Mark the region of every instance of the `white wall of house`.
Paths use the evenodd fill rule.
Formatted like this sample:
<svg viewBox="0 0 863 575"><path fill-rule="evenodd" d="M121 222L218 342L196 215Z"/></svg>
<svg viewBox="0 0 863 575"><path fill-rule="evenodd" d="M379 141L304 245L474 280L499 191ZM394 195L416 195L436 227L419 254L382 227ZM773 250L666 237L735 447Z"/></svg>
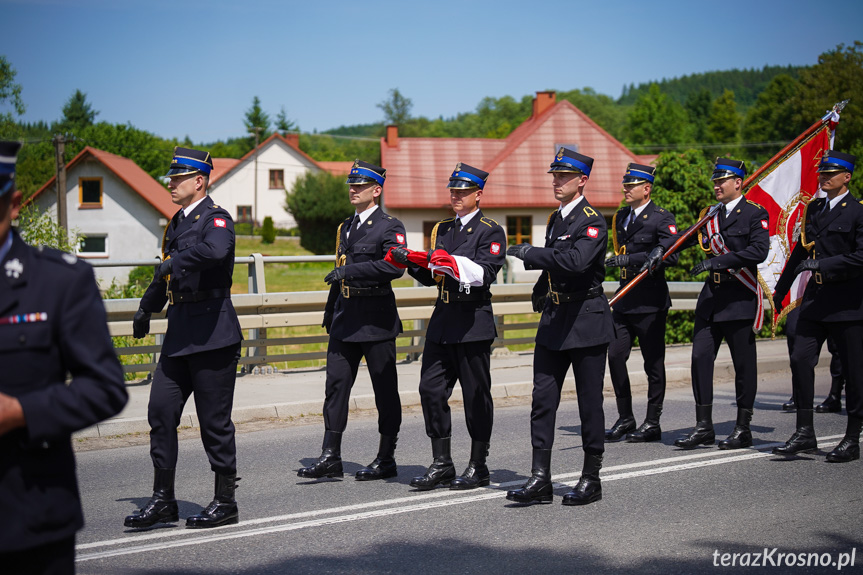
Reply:
<svg viewBox="0 0 863 575"><path fill-rule="evenodd" d="M296 222L292 215L285 209L286 191L291 189L296 179L309 171L318 172L318 168L295 150L277 138L265 147L260 149L258 154L257 185L257 199L258 213L255 219L261 224L266 216L270 216L277 227L290 229L296 226ZM239 206L255 206L255 161L253 155L239 164L226 176L215 182L209 189L209 193L215 202L229 211L236 222L239 218ZM270 170L284 170L284 182L282 187L270 189Z"/></svg>
<svg viewBox="0 0 863 575"><path fill-rule="evenodd" d="M67 172L67 214L69 228L89 237L106 236L106 252L98 254L78 254L81 258L91 262L131 260L151 260L161 255L161 241L167 219L137 193L99 162L94 160L86 160L79 163ZM82 207L79 200L79 178L102 178L102 207ZM114 279L121 284L126 284L131 267L93 268L102 289L106 289ZM57 211L56 194L48 188L35 200L40 212L48 212L56 219Z"/></svg>

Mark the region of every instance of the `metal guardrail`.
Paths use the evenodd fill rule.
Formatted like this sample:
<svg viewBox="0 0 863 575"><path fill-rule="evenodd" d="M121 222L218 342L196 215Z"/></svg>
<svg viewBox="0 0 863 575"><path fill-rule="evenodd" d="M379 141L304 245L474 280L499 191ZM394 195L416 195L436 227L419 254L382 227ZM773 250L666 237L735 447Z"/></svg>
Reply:
<svg viewBox="0 0 863 575"><path fill-rule="evenodd" d="M271 363L324 359L327 351L311 351L269 354L268 347L325 343L329 337L320 326L328 291L268 293L263 269L266 263L334 262L334 256L266 256L255 254L248 257L237 257L234 263L248 266L248 294L232 294L232 301L238 315L241 328L248 333L242 345L246 350L239 362L246 372ZM513 284L497 283L491 287L496 322L499 335L492 347L533 343L534 337L506 337L514 331L536 329L538 322L505 323L506 316L533 313L531 302L532 284ZM426 322L431 316L437 296L437 289L433 287L394 288L400 318L404 321L414 320L414 328L404 332L399 338L410 338L408 344L397 346L397 353L416 357L422 350ZM152 354L152 362L124 366L124 372L151 372L155 369L167 323L164 311L151 318L151 333L156 336L156 345L138 345L116 348L117 355ZM132 319L139 306L139 299L104 300L111 336L132 336ZM669 282L673 310L693 310L703 284L699 282ZM157 265L158 260L93 262L94 267L135 267ZM268 329L309 327L317 327L314 334L268 337ZM612 294L618 287L618 282L604 282L605 294Z"/></svg>

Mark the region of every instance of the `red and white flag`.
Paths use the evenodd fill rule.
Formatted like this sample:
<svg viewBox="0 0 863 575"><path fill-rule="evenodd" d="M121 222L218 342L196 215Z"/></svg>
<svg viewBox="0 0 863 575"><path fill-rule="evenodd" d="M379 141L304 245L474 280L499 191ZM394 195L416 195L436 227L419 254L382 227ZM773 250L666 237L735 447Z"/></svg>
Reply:
<svg viewBox="0 0 863 575"><path fill-rule="evenodd" d="M769 170L749 188L746 197L764 207L769 213L770 250L767 259L758 266L759 274L772 294L789 257L799 239L801 220L805 206L820 193L817 169L824 151L832 149L834 129L839 120L839 113L835 110L826 116L823 125L800 143L791 153L771 166ZM792 310L795 302L801 298L809 277L809 271L797 277L782 306L786 312ZM774 327L779 318L774 317Z"/></svg>

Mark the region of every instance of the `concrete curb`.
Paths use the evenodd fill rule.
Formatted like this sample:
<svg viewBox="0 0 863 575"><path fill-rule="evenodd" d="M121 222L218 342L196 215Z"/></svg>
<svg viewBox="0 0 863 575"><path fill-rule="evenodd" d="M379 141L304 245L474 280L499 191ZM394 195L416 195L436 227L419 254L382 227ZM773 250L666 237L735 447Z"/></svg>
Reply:
<svg viewBox="0 0 863 575"><path fill-rule="evenodd" d="M322 400L290 402L234 408L231 419L236 423L241 423L264 419L285 419L322 414ZM140 433L149 433L150 427L146 417L110 419L75 433L73 439L99 438ZM533 388L532 380L500 384L492 384L492 398L517 397L531 396ZM666 369L667 388L683 387L691 382L690 367L671 367ZM789 370L788 359L766 358L758 363L758 374ZM351 396L350 412L375 408L374 394ZM715 368L715 378L720 379L734 378L734 366L730 361L717 361ZM645 390L647 386L646 374L642 371L630 371L630 380L633 393ZM402 406L420 406L420 397L418 391L400 391ZM198 428L199 424L197 414L183 414L180 427ZM606 374L604 388L605 397L613 397L610 375ZM462 401L461 387L456 386L451 397L451 401ZM574 383L573 376L568 376L564 383L569 389Z"/></svg>

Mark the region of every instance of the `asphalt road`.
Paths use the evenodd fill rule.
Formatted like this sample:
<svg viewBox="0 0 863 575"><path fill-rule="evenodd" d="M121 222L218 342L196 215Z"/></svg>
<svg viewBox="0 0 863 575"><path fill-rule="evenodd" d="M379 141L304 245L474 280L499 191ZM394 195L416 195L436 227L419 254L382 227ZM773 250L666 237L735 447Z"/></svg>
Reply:
<svg viewBox="0 0 863 575"><path fill-rule="evenodd" d="M397 454L399 477L381 482L356 482L352 477L316 483L296 477L296 469L318 457L323 425L281 426L238 434L240 524L212 530L185 530L181 524L142 532L125 530L122 519L144 503L152 491L152 470L146 445L78 453L79 475L87 525L78 537L77 566L78 573L109 574L446 573L702 573L756 571L756 564L776 573L816 573L837 572L863 572L863 492L860 488L863 461L828 465L823 457L845 432L844 414L815 414L821 453L787 461L770 455L770 447L790 437L796 416L779 410L790 388L786 374L771 374L761 379L753 426L756 444L753 449L725 452L712 447L680 452L672 441L695 423L691 390L672 389L666 396L662 444L608 444L602 474L603 500L585 507L563 507L561 497L579 478L582 458L576 401L564 400L558 413L558 429L552 461L553 478L558 484L553 505L517 506L505 500L505 490L522 484L530 468L529 404L498 408L489 462L493 485L467 493L440 489L421 494L407 484L432 461L420 412L406 414ZM212 499L212 475L198 439L181 440L177 487L181 519L195 513ZM346 473L352 473L373 459L377 445L376 421L371 417L353 417L342 444ZM729 434L736 414L732 382L717 385L713 416L718 437ZM460 403L454 406L453 456L459 471L468 463L469 443ZM829 389L828 378L820 375L816 392L819 402ZM614 402L606 399L606 428L614 421ZM644 396L636 398L636 418L644 418Z"/></svg>

